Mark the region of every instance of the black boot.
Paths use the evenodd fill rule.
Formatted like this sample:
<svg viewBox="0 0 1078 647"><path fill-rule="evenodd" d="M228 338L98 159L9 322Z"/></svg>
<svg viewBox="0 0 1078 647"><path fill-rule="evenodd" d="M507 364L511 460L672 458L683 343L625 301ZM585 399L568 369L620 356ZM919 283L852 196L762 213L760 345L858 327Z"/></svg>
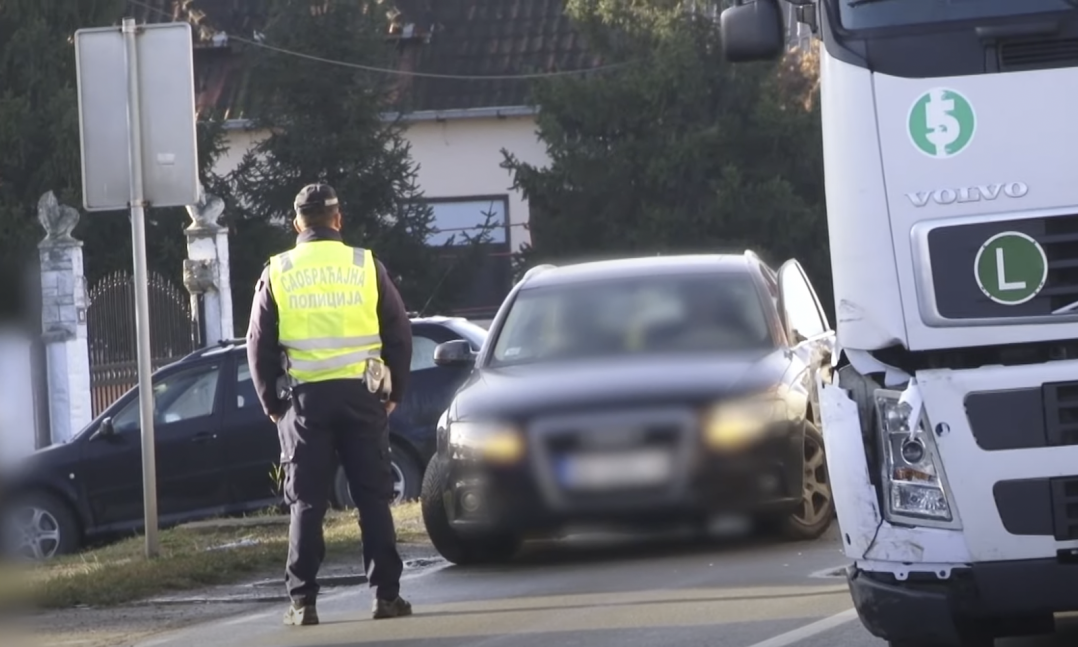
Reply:
<svg viewBox="0 0 1078 647"><path fill-rule="evenodd" d="M409 616L412 615L412 607L409 602L398 596L395 600L391 601L376 599L373 605L373 619L385 619Z"/></svg>
<svg viewBox="0 0 1078 647"><path fill-rule="evenodd" d="M315 602L293 601L289 609L284 616L284 625L289 626L311 626L320 624Z"/></svg>

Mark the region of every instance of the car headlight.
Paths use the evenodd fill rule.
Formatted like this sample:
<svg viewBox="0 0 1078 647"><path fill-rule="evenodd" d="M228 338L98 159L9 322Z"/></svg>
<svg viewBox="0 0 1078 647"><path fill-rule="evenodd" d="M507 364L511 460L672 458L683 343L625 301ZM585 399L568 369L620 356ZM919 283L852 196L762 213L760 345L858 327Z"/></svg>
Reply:
<svg viewBox="0 0 1078 647"><path fill-rule="evenodd" d="M518 429L512 426L503 424L457 421L449 424L449 443L452 447L494 462L515 462L523 456L525 449L524 438Z"/></svg>
<svg viewBox="0 0 1078 647"><path fill-rule="evenodd" d="M780 398L770 394L762 396L719 403L706 411L703 420L702 428L704 441L711 448L717 450L734 450L742 448L755 442L773 422L787 419L787 410L785 402Z"/></svg>
<svg viewBox="0 0 1078 647"><path fill-rule="evenodd" d="M923 411L915 429L909 428L913 410L909 404L900 401L901 392L881 389L874 392L878 417L878 429L881 435L885 517L889 520L910 523L926 520L947 524L954 523L952 502L945 486L945 477L935 440Z"/></svg>

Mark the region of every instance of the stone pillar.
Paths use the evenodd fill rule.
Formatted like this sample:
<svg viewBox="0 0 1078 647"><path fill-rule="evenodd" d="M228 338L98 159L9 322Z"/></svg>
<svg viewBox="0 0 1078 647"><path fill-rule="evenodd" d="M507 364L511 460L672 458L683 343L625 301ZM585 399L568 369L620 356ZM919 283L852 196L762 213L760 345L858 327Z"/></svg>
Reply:
<svg viewBox="0 0 1078 647"><path fill-rule="evenodd" d="M204 346L211 346L222 340L235 338L232 308L229 263L228 229L217 224L224 210L224 203L221 198L208 194L200 188L198 203L187 207L193 223L184 230L187 237L188 257L184 264L184 284L192 296L192 313L198 320L201 333L201 340Z"/></svg>
<svg viewBox="0 0 1078 647"><path fill-rule="evenodd" d="M66 442L92 420L92 403L86 315L87 299L83 266L82 242L72 238L71 233L79 220L79 212L74 208L60 204L51 190L40 198L38 206L39 221L48 235L39 245L42 294L42 324L48 379L48 408L52 443Z"/></svg>

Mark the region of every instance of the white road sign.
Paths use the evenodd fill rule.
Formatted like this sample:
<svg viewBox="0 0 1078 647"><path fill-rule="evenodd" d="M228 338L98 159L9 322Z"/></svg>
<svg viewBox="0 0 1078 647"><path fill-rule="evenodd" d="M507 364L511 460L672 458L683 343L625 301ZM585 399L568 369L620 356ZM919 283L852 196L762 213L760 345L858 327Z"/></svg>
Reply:
<svg viewBox="0 0 1078 647"><path fill-rule="evenodd" d="M176 207L197 203L199 185L191 26L184 22L137 26L135 45L137 62L138 113L141 146L143 193L146 207ZM79 29L75 35L82 162L84 206L87 211L127 210L131 197L130 140L132 129L128 122L128 58L122 27Z"/></svg>

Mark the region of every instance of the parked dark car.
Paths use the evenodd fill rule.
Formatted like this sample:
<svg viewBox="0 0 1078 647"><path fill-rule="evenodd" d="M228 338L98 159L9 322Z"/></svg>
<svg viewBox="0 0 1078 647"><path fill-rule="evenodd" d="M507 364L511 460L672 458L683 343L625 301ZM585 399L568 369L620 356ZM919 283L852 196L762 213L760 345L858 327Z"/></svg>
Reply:
<svg viewBox="0 0 1078 647"><path fill-rule="evenodd" d="M445 342L434 351L437 365L476 367L437 425L437 450L426 471L421 499L426 528L436 549L454 564L500 560L512 556L525 536L555 534L570 524L596 524L641 527L688 522L703 531L719 520L738 517L802 540L820 536L834 518L814 385L817 371L829 371L834 336L811 285L796 260L788 262L776 273L749 251L743 255L655 257L532 269L513 289L491 325L488 340L478 354L462 342Z"/></svg>
<svg viewBox="0 0 1078 647"><path fill-rule="evenodd" d="M154 373L158 512L162 527L218 515L241 514L281 504L276 472L280 451L276 428L263 413L250 378L243 339L199 351ZM24 460L12 481L5 484L5 521L15 520L14 540L39 559L77 550L87 542L140 529L143 524L143 497L138 392L135 388L112 405L69 442L40 450ZM398 500L418 498L423 467L434 452L436 422L471 367L436 367L432 357L438 344L454 340L477 351L485 339L486 331L462 318L412 318L414 344L410 390L390 419L391 448ZM334 506L347 507L352 502L340 469L330 496Z"/></svg>

